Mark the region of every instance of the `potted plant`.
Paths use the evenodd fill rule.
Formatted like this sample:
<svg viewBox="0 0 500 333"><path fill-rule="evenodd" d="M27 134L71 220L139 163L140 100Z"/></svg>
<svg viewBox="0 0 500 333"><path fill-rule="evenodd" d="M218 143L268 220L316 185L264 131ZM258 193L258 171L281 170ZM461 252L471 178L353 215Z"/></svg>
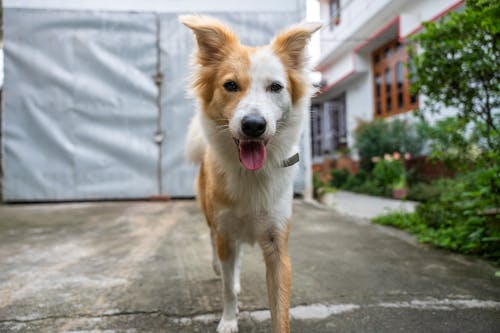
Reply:
<svg viewBox="0 0 500 333"><path fill-rule="evenodd" d="M385 193L391 193L393 198L400 199L404 199L408 192L406 178L406 172L404 164L401 159L401 155L398 151L391 154L385 154L383 158L375 157L371 160L375 163L373 173L378 182L384 189ZM407 152L403 157L409 160L410 156Z"/></svg>
<svg viewBox="0 0 500 333"><path fill-rule="evenodd" d="M398 199L405 199L408 193L408 189L406 183L406 177L401 177L400 180L393 184L392 193L393 198Z"/></svg>

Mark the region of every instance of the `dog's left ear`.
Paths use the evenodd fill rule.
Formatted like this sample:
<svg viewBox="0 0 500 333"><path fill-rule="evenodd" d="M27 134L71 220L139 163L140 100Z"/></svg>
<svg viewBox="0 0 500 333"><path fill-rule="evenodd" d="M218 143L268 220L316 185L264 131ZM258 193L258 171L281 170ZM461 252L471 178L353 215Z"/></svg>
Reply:
<svg viewBox="0 0 500 333"><path fill-rule="evenodd" d="M302 23L291 27L278 34L271 44L273 50L285 63L288 67L299 70L304 67L305 59L305 48L309 41L313 33L320 29L322 25L319 23L314 23Z"/></svg>

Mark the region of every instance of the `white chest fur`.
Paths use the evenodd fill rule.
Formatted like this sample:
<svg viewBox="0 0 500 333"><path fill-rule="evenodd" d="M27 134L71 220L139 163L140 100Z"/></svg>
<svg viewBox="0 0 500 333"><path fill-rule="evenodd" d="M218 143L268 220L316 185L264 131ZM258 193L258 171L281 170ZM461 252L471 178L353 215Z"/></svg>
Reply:
<svg viewBox="0 0 500 333"><path fill-rule="evenodd" d="M271 168L256 172L241 171L228 174L226 189L227 193L234 201L234 205L229 208L222 210L219 214L217 224L220 231L229 232L243 242L254 243L259 234L272 229L285 229L292 212L293 188L293 180L299 166L295 165L287 168Z"/></svg>

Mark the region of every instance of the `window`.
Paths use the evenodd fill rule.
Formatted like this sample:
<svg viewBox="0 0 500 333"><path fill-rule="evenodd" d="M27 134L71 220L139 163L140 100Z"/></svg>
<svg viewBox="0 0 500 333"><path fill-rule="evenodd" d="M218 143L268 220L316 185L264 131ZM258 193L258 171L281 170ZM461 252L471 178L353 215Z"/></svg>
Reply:
<svg viewBox="0 0 500 333"><path fill-rule="evenodd" d="M345 106L345 94L337 98L312 107L311 129L312 141L312 149L313 157L319 157L327 155L333 155L338 149L345 148L347 143L347 132Z"/></svg>
<svg viewBox="0 0 500 333"><path fill-rule="evenodd" d="M330 30L333 30L334 26L339 24L340 22L340 0L330 0L329 5L329 26Z"/></svg>
<svg viewBox="0 0 500 333"><path fill-rule="evenodd" d="M410 81L408 77L409 71L407 64L408 62L408 55L404 46L398 40L394 40L374 51L372 55L374 95L374 113L375 117L385 117L413 110L418 107L418 97L410 94Z"/></svg>

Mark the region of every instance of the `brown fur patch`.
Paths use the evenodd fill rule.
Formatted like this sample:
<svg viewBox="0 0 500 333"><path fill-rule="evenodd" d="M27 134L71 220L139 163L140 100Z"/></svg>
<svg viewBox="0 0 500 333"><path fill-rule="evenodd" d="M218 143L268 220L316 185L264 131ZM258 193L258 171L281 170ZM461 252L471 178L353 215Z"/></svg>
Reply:
<svg viewBox="0 0 500 333"><path fill-rule="evenodd" d="M306 94L306 87L301 72L305 65L305 49L312 33L319 29L320 25L310 24L306 24L293 27L279 34L272 43L271 47L273 51L280 59L286 68L289 86L289 92L292 98L292 103L295 104Z"/></svg>
<svg viewBox="0 0 500 333"><path fill-rule="evenodd" d="M181 22L193 30L197 40L197 46L196 61L199 66L195 76L193 87L200 100L203 111L213 120L220 125L225 125L232 116L238 103L245 95L251 83L249 74L250 64L249 54L254 49L241 45L236 35L225 25L213 18L193 15L181 17ZM225 91L223 84L229 81L235 81L240 89L235 92Z"/></svg>
<svg viewBox="0 0 500 333"><path fill-rule="evenodd" d="M203 111L213 120L218 124L222 121L227 123L232 117L235 110L239 102L247 93L251 83L251 79L249 73L250 66L249 49L243 46L240 46L227 55L227 57L215 66L210 66L200 69L194 83L194 88L201 101ZM225 91L224 84L229 81L233 81L237 83L238 87L238 92Z"/></svg>
<svg viewBox="0 0 500 333"><path fill-rule="evenodd" d="M227 260L232 253L230 239L226 236L223 235L219 233L216 237L216 244L217 252L219 259L219 260L223 261Z"/></svg>
<svg viewBox="0 0 500 333"><path fill-rule="evenodd" d="M272 320L273 332L289 332L289 311L290 301L291 279L291 265L288 253L288 240L290 228L290 223L287 223L286 230L271 230L267 233L259 240L263 253L266 265L266 278L269 302Z"/></svg>
<svg viewBox="0 0 500 333"><path fill-rule="evenodd" d="M295 70L291 69L287 69L288 89L289 93L291 97L292 103L294 105L300 100L304 97L307 88L306 84L300 74Z"/></svg>
<svg viewBox="0 0 500 333"><path fill-rule="evenodd" d="M216 211L222 208L229 207L233 202L225 192L226 185L225 176L216 166L211 153L210 150L207 150L197 178L197 197L202 207L208 224L215 233L216 231L215 219Z"/></svg>

